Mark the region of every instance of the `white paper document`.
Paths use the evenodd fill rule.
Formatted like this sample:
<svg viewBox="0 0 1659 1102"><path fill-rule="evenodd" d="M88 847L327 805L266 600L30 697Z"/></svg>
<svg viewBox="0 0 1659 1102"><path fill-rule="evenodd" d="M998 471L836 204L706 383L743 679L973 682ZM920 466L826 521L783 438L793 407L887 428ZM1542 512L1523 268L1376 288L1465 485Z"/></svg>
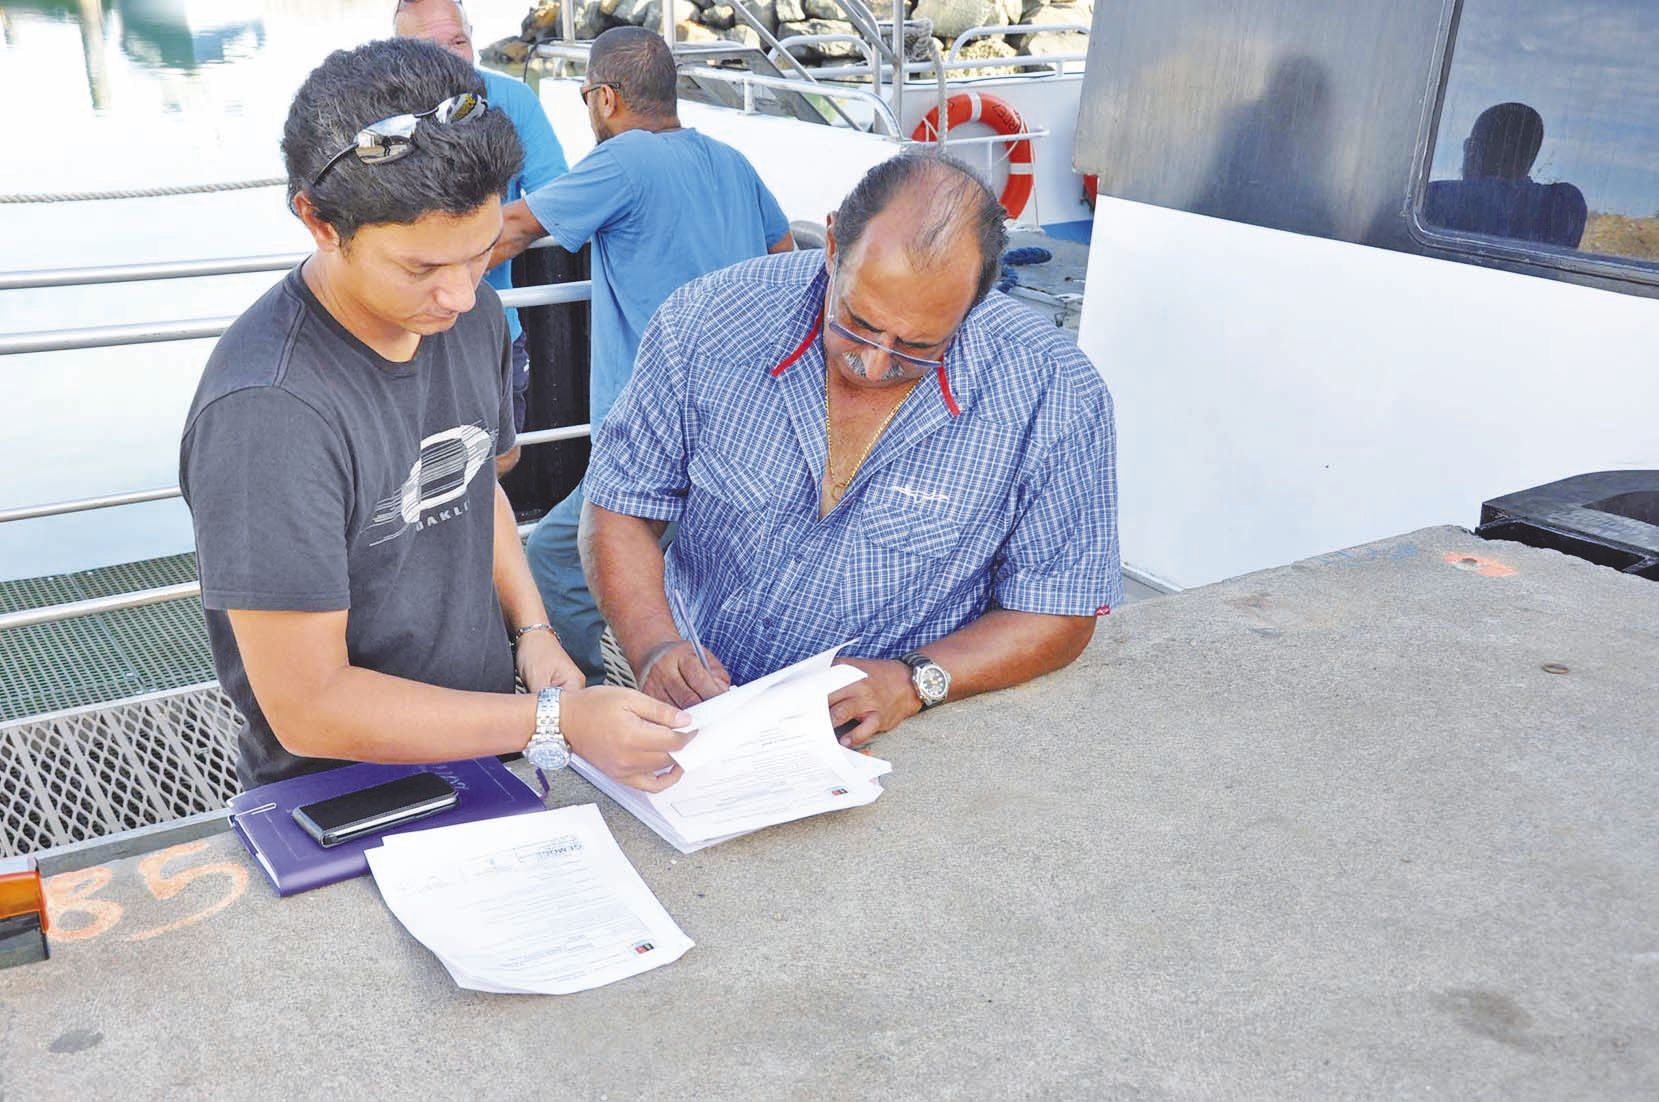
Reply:
<svg viewBox="0 0 1659 1102"><path fill-rule="evenodd" d="M389 908L410 933L436 954L459 986L489 992L564 994L598 987L674 961L694 945L669 916L622 853L593 804L386 836L381 846L367 851L370 868Z"/></svg>
<svg viewBox="0 0 1659 1102"><path fill-rule="evenodd" d="M649 794L613 781L578 757L572 763L581 774L684 854L758 829L826 812L868 804L883 794L875 779L891 771L889 763L843 748L835 738L827 704L829 694L865 676L857 667L832 665L840 646L687 709L699 734L686 747L672 755L684 771L678 782L662 793Z"/></svg>

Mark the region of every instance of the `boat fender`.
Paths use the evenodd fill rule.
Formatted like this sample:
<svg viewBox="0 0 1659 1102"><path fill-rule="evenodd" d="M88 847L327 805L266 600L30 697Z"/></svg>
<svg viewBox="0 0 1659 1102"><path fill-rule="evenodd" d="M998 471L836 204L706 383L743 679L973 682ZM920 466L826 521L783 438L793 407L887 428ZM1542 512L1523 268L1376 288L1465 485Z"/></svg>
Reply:
<svg viewBox="0 0 1659 1102"><path fill-rule="evenodd" d="M946 104L948 128L952 129L970 122L982 122L998 133L1011 136L1025 134L1027 129L1020 115L1007 103L991 95L975 92L965 92L950 97ZM1034 156L1030 139L1009 141L1009 176L999 199L1010 218L1018 218L1029 200L1034 185ZM935 106L917 126L910 137L917 142L937 142L939 127L939 110Z"/></svg>

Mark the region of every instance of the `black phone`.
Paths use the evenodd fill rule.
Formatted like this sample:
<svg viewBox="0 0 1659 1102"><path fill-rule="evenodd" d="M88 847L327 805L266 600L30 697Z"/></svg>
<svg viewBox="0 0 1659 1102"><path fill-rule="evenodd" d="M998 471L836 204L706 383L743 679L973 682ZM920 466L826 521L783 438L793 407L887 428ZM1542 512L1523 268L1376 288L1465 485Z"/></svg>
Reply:
<svg viewBox="0 0 1659 1102"><path fill-rule="evenodd" d="M369 834L379 832L454 807L459 798L448 781L434 773L422 771L395 780L295 808L292 813L296 822L323 847L330 847Z"/></svg>

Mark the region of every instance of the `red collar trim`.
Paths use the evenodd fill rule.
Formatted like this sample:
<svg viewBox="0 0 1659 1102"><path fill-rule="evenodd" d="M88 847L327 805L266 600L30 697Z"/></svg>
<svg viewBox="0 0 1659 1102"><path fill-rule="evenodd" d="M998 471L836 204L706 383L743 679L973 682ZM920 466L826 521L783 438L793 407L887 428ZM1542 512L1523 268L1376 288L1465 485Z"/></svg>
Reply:
<svg viewBox="0 0 1659 1102"><path fill-rule="evenodd" d="M822 330L824 313L821 308L812 326L803 340L787 357L771 370L770 375L775 378L779 376L799 359L819 336Z"/></svg>
<svg viewBox="0 0 1659 1102"><path fill-rule="evenodd" d="M961 412L950 389L943 361L936 370L942 397L947 409L952 417L959 416Z"/></svg>
<svg viewBox="0 0 1659 1102"><path fill-rule="evenodd" d="M805 337L788 356L770 370L770 376L776 378L801 358L812 344L822 333L824 315L822 308ZM960 416L961 410L951 391L944 365L940 363L937 369L937 373L941 394L945 405L952 417Z"/></svg>

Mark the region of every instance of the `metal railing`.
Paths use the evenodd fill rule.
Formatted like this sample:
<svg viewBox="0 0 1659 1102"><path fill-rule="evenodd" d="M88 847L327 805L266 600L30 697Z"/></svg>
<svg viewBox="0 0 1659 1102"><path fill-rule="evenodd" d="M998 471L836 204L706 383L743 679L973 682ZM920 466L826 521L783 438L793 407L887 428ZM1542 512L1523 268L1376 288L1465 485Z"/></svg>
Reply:
<svg viewBox="0 0 1659 1102"><path fill-rule="evenodd" d="M283 270L295 266L309 253L0 274L0 289L60 287ZM234 317L0 335L0 355L113 346L220 336ZM139 607L200 595L200 583L186 583L1 614L0 631L62 621L89 615ZM182 493L176 485L0 510L0 524L178 498ZM512 307L572 303L591 299L591 280L510 289L499 293L504 306ZM515 441L523 447L588 437L591 430L588 423L519 433ZM531 244L532 248L554 244L553 239L545 237ZM519 526L520 537L528 535L534 524Z"/></svg>
<svg viewBox="0 0 1659 1102"><path fill-rule="evenodd" d="M0 334L0 356L219 337L236 318L232 316ZM72 269L61 272L19 272L0 275L0 290L85 285L245 273L288 269L303 260L309 253L228 260L175 262L168 264ZM568 283L511 289L499 293L504 306L522 307L587 301L591 296L591 282L575 281ZM541 238L530 247L553 244L552 238Z"/></svg>
<svg viewBox="0 0 1659 1102"><path fill-rule="evenodd" d="M302 252L230 259L183 261L0 273L0 291L24 289L65 287L126 282L265 272L292 268L311 254Z"/></svg>
<svg viewBox="0 0 1659 1102"><path fill-rule="evenodd" d="M753 112L753 88L765 88L862 104L870 108L889 136L902 138L901 129L893 108L884 100L867 89L859 88L844 88L822 83L816 83L804 88L801 81L785 77L769 77L747 72L739 72L701 66L682 67L681 72L701 79L727 82L744 90L745 112Z"/></svg>
<svg viewBox="0 0 1659 1102"><path fill-rule="evenodd" d="M0 631L77 618L83 616L145 606L182 598L200 596L200 584L196 582L136 591L88 600L0 614ZM82 499L48 505L0 511L0 523L58 515L148 501L173 499L180 496L179 488L175 486L103 497ZM589 423L519 433L515 441L522 447L588 437L591 431ZM528 536L535 526L532 522L518 527L520 538Z"/></svg>
<svg viewBox="0 0 1659 1102"><path fill-rule="evenodd" d="M1014 24L1010 25L981 25L966 30L955 38L946 57L947 62L956 62L964 46L980 38L999 37L1013 34L1033 37L1039 34L1066 33L1089 34L1089 27L1081 24ZM1044 64L1076 60L1086 60L1086 54L1056 54L1052 55L1024 55L1025 60L1034 60L1040 56ZM1012 63L1016 58L990 59L995 64Z"/></svg>
<svg viewBox="0 0 1659 1102"><path fill-rule="evenodd" d="M776 60L785 57L794 58L789 52L789 48L844 42L854 45L860 52L875 79L875 83L879 88L879 71L875 68L876 54L871 44L859 35L847 33L828 33L824 34L807 34L790 36L777 40L777 45L767 55Z"/></svg>
<svg viewBox="0 0 1659 1102"><path fill-rule="evenodd" d="M795 79L753 73L745 75L757 86L809 95L800 85L809 85L812 93L828 97L828 107L850 125L854 125L836 101L834 81L869 80L870 94L888 105L888 114L902 119L907 84L914 77L932 77L942 86L950 74L990 68L1040 70L1047 75L1066 76L1068 65L1085 63L1088 55L1076 52L977 59L960 57L961 50L974 41L997 36L1073 33L1089 34L1089 27L1081 24L1030 24L982 25L970 28L954 39L948 55L941 57L928 20L906 19L903 0L894 0L891 21L880 22L863 0L834 0L853 32L790 36L779 40L740 0L733 0L733 13L760 38L763 51L753 51L773 64L784 63L797 75ZM853 44L864 57L860 64L805 66L790 48L842 42ZM564 42L538 44L536 55L561 63L586 60L589 43L575 41L567 22ZM679 59L695 58L701 52L740 49L735 42L718 47L677 42L670 20L673 0L665 0L663 34ZM904 61L906 34L924 35L932 48L928 60ZM729 72L681 64L681 73L695 72L700 78L737 82L745 78ZM752 93L745 87L744 112L754 112ZM890 83L890 100L880 96L884 79ZM939 108L943 115L946 93L939 92ZM898 134L896 125L888 133Z"/></svg>

